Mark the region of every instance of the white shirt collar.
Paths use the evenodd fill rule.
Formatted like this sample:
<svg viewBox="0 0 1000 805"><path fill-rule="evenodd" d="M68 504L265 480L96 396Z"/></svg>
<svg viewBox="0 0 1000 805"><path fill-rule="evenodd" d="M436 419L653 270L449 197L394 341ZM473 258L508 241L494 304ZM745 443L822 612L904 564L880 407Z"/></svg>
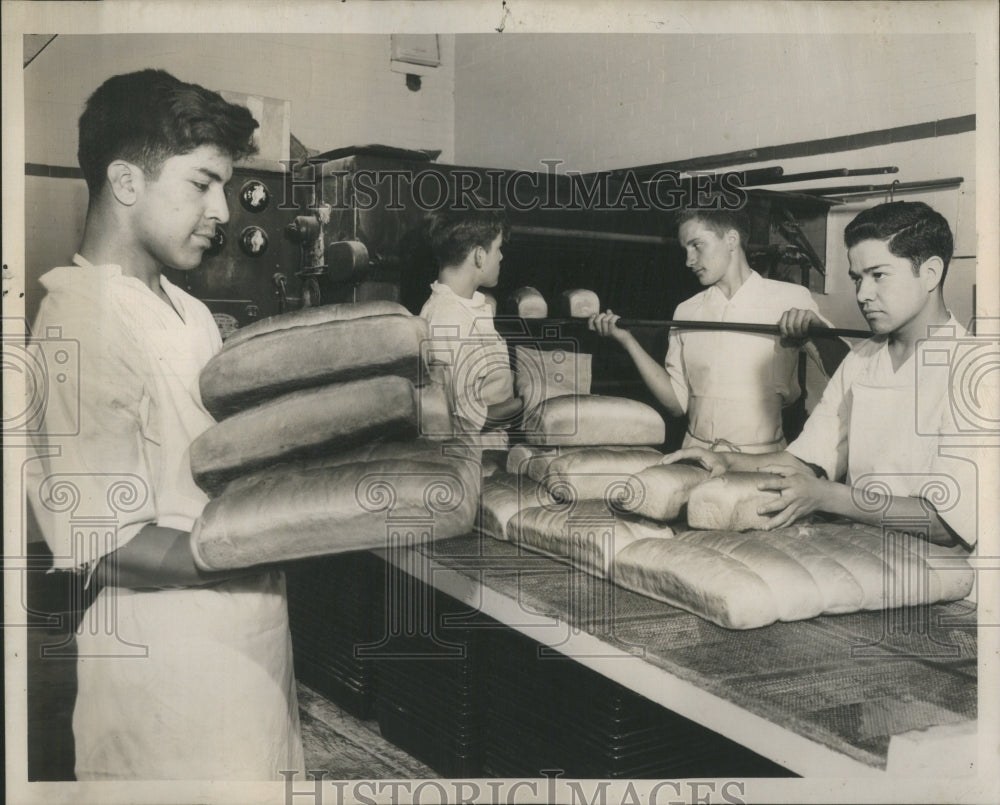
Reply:
<svg viewBox="0 0 1000 805"><path fill-rule="evenodd" d="M471 308L480 308L484 306L489 306L483 293L477 290L473 294L472 298L464 298L455 293L452 288L443 283L434 280L430 286L433 294L449 295L463 304Z"/></svg>

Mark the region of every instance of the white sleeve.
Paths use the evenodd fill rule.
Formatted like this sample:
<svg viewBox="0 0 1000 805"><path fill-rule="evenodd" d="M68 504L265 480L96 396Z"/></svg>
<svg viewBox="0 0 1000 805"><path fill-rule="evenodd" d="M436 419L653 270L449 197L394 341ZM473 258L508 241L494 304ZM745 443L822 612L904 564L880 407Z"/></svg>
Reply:
<svg viewBox="0 0 1000 805"><path fill-rule="evenodd" d="M33 456L25 469L25 489L43 536L52 551L56 568L84 568L131 540L146 525L156 521L156 502L152 474L143 441L157 436L143 431L153 404L134 357L133 342L113 316L59 309L43 302L34 330L37 339L30 347L47 370L44 379L46 396L40 429L33 435ZM75 378L59 370L63 365L77 370Z"/></svg>
<svg viewBox="0 0 1000 805"><path fill-rule="evenodd" d="M788 452L805 462L821 467L830 480L838 480L847 474L848 436L850 422L851 396L848 378L845 373L853 353L847 356L827 385L820 401L807 420L800 435L787 448Z"/></svg>
<svg viewBox="0 0 1000 805"><path fill-rule="evenodd" d="M667 373L678 403L683 411L687 412L689 401L689 390L683 362L683 335L675 328L671 328L668 334L668 347L664 362L664 367ZM680 313L675 311L675 318L680 317Z"/></svg>

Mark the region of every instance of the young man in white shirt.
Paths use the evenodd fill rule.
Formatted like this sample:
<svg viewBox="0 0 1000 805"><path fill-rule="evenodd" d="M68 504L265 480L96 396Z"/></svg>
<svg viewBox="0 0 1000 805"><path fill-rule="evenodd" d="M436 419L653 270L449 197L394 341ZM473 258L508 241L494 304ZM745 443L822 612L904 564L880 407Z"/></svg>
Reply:
<svg viewBox="0 0 1000 805"><path fill-rule="evenodd" d="M762 455L720 454L691 447L669 455L664 461L696 460L716 474L732 470L761 470L775 473L774 479L760 482L760 489L779 492L781 498L758 513L771 516L771 527L784 526L818 510L877 525L891 507L893 517L929 522L926 538L935 544L972 546L977 542L976 464L941 448L948 435L959 433L952 402L953 389L948 376L926 371L953 350L966 333L944 305L943 286L954 244L948 221L923 202L900 202L878 205L859 214L847 227L844 235L857 302L874 335L854 348L836 371L799 437L785 450ZM785 338L804 339L817 318L811 310L789 309L778 323ZM970 444L975 434L962 440Z"/></svg>
<svg viewBox="0 0 1000 805"><path fill-rule="evenodd" d="M278 569L207 575L196 566L189 544L208 496L192 481L189 444L214 422L202 404L197 383L201 369L222 345L210 310L162 276L165 267L185 271L197 269L217 227L229 218L225 190L235 160L255 152L252 137L257 124L250 112L197 85L185 83L158 69L111 77L89 97L79 123L79 161L88 185L89 202L83 239L73 265L53 269L40 279L46 290L32 331L47 366L58 367L63 343L78 343L80 394L69 383L50 383L35 459L28 466L28 495L57 569L71 570L102 586L76 635L78 694L73 717L77 780L282 780L281 772L304 769L283 575Z"/></svg>
<svg viewBox="0 0 1000 805"><path fill-rule="evenodd" d="M424 354L429 365L443 365L450 376L449 390L453 412L461 430L466 433L479 433L483 428L508 425L521 410L521 401L514 396L513 380L506 342L495 330L492 307L479 288L494 288L499 280L503 243L507 235L507 225L503 211L473 207L450 207L435 212L429 220L428 233L432 249L439 268L438 279L431 286L431 294L419 314L428 321L430 338Z"/></svg>
<svg viewBox="0 0 1000 805"><path fill-rule="evenodd" d="M610 311L591 317L590 328L616 339L630 356L647 386L672 416L687 416L688 424L683 445L757 453L780 449L786 445L782 427L782 408L796 401L801 393L797 376L798 346L783 343L775 336L717 330L670 329L665 365L661 365L648 354L630 332L615 326L619 316ZM678 215L678 238L687 255L687 265L706 289L678 305L672 318L679 320L776 324L782 313L789 308L809 309L819 318L818 309L807 288L795 284L763 278L749 266L745 251L749 237L749 218L743 210L713 209L688 209ZM847 349L838 343L822 345L822 360L813 354L821 368L830 373Z"/></svg>

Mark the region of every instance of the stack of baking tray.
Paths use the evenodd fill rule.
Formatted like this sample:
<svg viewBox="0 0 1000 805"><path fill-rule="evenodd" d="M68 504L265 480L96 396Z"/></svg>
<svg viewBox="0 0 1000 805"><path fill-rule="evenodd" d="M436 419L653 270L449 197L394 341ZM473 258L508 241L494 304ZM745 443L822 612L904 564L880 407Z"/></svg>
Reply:
<svg viewBox="0 0 1000 805"><path fill-rule="evenodd" d="M423 624L428 628L416 628L391 634L385 645L379 649L376 713L381 735L446 777L481 777L484 741L485 689L485 666L490 629L482 615L474 621L465 620L468 609L453 599L424 587L427 594L417 606L428 608L427 617L407 621L411 626ZM390 602L390 607L402 606L400 602ZM391 616L390 623L401 623Z"/></svg>
<svg viewBox="0 0 1000 805"><path fill-rule="evenodd" d="M374 661L362 655L364 647L376 644L385 630L384 598L385 574L383 562L368 551L357 551L300 561L286 566L289 616L297 678L340 706L350 714L362 719L371 718L374 712L375 676Z"/></svg>
<svg viewBox="0 0 1000 805"><path fill-rule="evenodd" d="M558 772L568 777L609 779L620 778L654 778L732 775L747 776L786 776L787 771L744 748L656 704L568 658L562 657L514 631L496 632L491 643L487 689L487 725L483 775L501 777L537 777Z"/></svg>

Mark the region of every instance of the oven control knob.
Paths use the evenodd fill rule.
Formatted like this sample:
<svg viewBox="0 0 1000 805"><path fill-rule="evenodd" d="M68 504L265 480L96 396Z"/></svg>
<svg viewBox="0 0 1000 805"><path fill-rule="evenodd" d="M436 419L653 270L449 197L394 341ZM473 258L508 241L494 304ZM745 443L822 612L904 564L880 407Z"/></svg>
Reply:
<svg viewBox="0 0 1000 805"><path fill-rule="evenodd" d="M240 202L244 209L253 213L260 213L268 207L270 200L270 192L265 184L258 180L249 180L243 184L240 190Z"/></svg>
<svg viewBox="0 0 1000 805"><path fill-rule="evenodd" d="M240 236L240 244L241 248L246 254L254 257L262 255L266 250L268 246L268 238L264 230L256 226L249 226L244 229Z"/></svg>

